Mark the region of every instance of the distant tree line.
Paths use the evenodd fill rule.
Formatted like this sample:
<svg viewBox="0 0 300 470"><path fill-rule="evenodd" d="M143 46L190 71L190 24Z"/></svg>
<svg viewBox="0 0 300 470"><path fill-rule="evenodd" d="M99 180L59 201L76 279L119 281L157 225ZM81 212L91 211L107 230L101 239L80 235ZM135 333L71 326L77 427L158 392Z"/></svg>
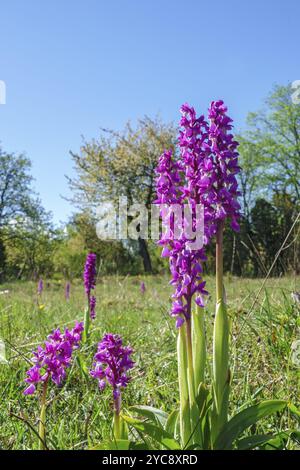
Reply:
<svg viewBox="0 0 300 470"><path fill-rule="evenodd" d="M28 158L5 153L0 148L0 280L8 278L35 278L41 275L71 278L80 276L87 251L92 250L97 253L99 261L99 272L106 274L137 274L142 272L155 273L167 269L166 261L160 257L160 249L153 241L141 239L108 242L98 239L95 228L97 218L96 209L108 200L116 204L120 196L126 196L130 206L135 202L144 203L148 209L155 198L155 169L158 157L165 148L174 148L178 131L174 125L145 117L134 128L128 123L123 132L102 129L99 138L83 143L78 153L71 153L77 177L67 179L73 194L72 201L77 212L64 227L54 228L50 214L46 212L32 189L32 178L30 174L30 162ZM266 101L265 110L249 114L247 130L238 136L241 168L240 182L242 213L240 233L234 234L230 230L225 240L225 270L239 276L264 276L272 265L276 254L281 251L271 273L276 276L300 271L300 223L296 222L300 209L300 106L291 102L292 89L288 86L276 86ZM208 248L207 272L214 273L213 254Z"/></svg>

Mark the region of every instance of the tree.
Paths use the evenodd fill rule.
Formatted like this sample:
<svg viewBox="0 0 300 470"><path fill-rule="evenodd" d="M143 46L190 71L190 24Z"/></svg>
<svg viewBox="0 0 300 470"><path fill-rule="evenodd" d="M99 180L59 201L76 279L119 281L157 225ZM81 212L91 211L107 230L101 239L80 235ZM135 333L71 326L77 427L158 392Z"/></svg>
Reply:
<svg viewBox="0 0 300 470"><path fill-rule="evenodd" d="M31 188L32 176L30 175L31 163L29 159L22 155L16 155L3 152L0 147L0 230L8 225L13 219L19 215L24 215L30 210L31 204L32 189Z"/></svg>
<svg viewBox="0 0 300 470"><path fill-rule="evenodd" d="M10 276L19 278L24 277L30 277L35 279L41 275L51 276L53 269L53 255L59 243L59 232L52 227L51 214L46 212L41 205L39 200L31 200L31 202L26 215L16 215L7 227L3 229L2 233L6 251L6 273Z"/></svg>
<svg viewBox="0 0 300 470"><path fill-rule="evenodd" d="M259 155L258 161L261 175L260 185L272 192L290 194L294 202L299 202L300 194L300 106L292 102L291 96L293 91L290 85L286 86L276 86L266 101L267 107L267 111L262 111L254 113L250 113L248 119L249 129L244 136L244 141L245 149L250 149L252 156Z"/></svg>
<svg viewBox="0 0 300 470"><path fill-rule="evenodd" d="M71 153L77 175L75 179L68 178L69 184L74 196L72 201L82 210L94 211L102 202L107 201L113 202L117 207L119 196L126 196L129 206L136 202L146 205L148 211L155 198L155 170L158 158L165 148L169 148L174 145L176 137L176 131L172 124L166 125L157 119L152 120L146 116L143 120L139 120L136 130L128 123L122 133L103 129L99 139L83 143L79 154ZM139 252L143 260L145 272L152 272L152 266L147 243L142 237L138 237Z"/></svg>
<svg viewBox="0 0 300 470"><path fill-rule="evenodd" d="M285 86L276 86L266 101L267 109L254 113L249 113L248 118L249 129L239 137L240 144L241 164L243 170L240 174L241 199L243 212L242 232L239 238L242 243L249 248L249 255L252 260L255 272L266 273L262 265L269 266L276 253L288 232L299 211L300 203L300 106L292 101L292 90L291 85ZM297 247L299 232L299 224L295 227L291 238L294 242L287 247L280 256L275 268L278 274L291 268L292 262L297 271Z"/></svg>
<svg viewBox="0 0 300 470"><path fill-rule="evenodd" d="M44 210L31 185L33 179L30 173L31 163L29 159L23 155L8 154L0 149L0 273L2 278L6 275L20 277L25 275L36 276L43 273L51 273L51 259L55 243L55 234L51 220L51 215Z"/></svg>

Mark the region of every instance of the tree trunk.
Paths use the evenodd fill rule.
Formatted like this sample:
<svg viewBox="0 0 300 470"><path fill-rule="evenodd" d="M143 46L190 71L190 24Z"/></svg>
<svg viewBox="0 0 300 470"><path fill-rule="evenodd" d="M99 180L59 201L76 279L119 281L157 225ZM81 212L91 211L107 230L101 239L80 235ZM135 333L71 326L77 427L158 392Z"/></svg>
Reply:
<svg viewBox="0 0 300 470"><path fill-rule="evenodd" d="M139 251L142 258L145 272L150 273L152 273L152 265L151 260L148 249L147 243L144 239L140 238L138 239L139 245Z"/></svg>

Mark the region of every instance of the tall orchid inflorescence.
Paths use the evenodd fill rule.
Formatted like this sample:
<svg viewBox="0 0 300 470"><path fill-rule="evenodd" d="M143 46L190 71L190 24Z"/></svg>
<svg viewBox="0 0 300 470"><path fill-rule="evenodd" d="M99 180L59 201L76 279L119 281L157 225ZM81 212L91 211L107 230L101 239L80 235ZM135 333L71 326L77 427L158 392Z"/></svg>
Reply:
<svg viewBox="0 0 300 470"><path fill-rule="evenodd" d="M123 346L122 338L118 335L110 334L106 334L99 343L97 352L94 357L93 367L89 374L94 378L97 379L100 390L103 390L108 383L113 388L114 412L114 424L115 438L120 438L122 427L120 421L121 399L121 389L126 387L130 380L127 372L135 365L131 358L133 351L130 346Z"/></svg>
<svg viewBox="0 0 300 470"><path fill-rule="evenodd" d="M97 258L95 253L89 253L86 258L83 277L85 290L87 298L87 302L88 304L85 312L84 321L84 341L87 341L88 337L90 324L90 320L94 320L96 316L96 298L94 294L94 290L96 286L96 266Z"/></svg>
<svg viewBox="0 0 300 470"><path fill-rule="evenodd" d="M177 326L181 326L185 319L190 319L192 304L192 299L195 295L195 301L201 308L204 304L204 297L207 293L202 276L202 264L206 260L204 248L196 250L189 248L190 240L185 237L183 229L179 237L174 236L175 232L178 227L174 227L174 218L171 205L189 205L194 215L197 205L203 205L204 223L204 246L208 244L217 231L219 222L227 217L231 219L232 229L238 230L239 205L237 201L238 194L236 175L239 170L237 149L238 144L228 132L231 128L231 120L226 114L227 109L222 100L211 102L208 115L209 123L203 115L197 118L195 109L187 104L182 105L180 110L182 115L180 122L181 128L178 139L180 154L180 158L175 158L171 150L166 151L161 155L156 171L157 204L169 206L169 209L163 206L161 212L163 223L172 229L163 234L159 243L164 246L162 256L170 257L170 266L172 277L171 284L175 286L174 298L171 314L177 318Z"/></svg>
<svg viewBox="0 0 300 470"><path fill-rule="evenodd" d="M85 266L84 271L84 282L85 290L88 300L88 305L90 316L93 320L95 317L95 313L96 299L94 295L92 295L92 291L94 291L96 284L96 254L92 253L89 253L86 258Z"/></svg>
<svg viewBox="0 0 300 470"><path fill-rule="evenodd" d="M236 176L239 170L237 148L238 144L230 133L232 120L226 115L227 110L222 100L211 102L207 121L203 115L197 117L194 108L185 103L181 108L181 128L178 139L179 153L175 155L169 150L164 152L160 157L157 169L157 198L156 203L160 204L163 225L166 229L159 242L164 247L161 255L169 257L170 267L172 277L171 284L175 286L171 315L176 317L176 326L180 327L178 339L178 352L180 399L181 403L180 420L182 439L184 446L189 442L192 433L194 442L200 442L203 438L201 429L196 424L198 419L196 398L199 387L204 380L206 353L204 319L199 307L204 307L204 297L207 293L202 275L202 265L205 260L205 248L216 235L217 245L216 256L217 262L216 273L217 283L217 309L215 326L214 359L215 416L227 407L222 396L228 375L228 324L223 297L222 234L226 217L230 219L232 228L238 230L239 205L237 199L239 194ZM197 248L191 247L190 238L186 236L185 225L190 225L194 234L199 230L196 214L198 205L202 207L204 220L203 244ZM179 206L183 217L178 221L174 216L174 205ZM188 206L192 216L188 222L182 205ZM217 427L221 426L227 411L223 412L223 417L216 417Z"/></svg>
<svg viewBox="0 0 300 470"><path fill-rule="evenodd" d="M175 287L171 315L176 317L176 323L177 327L181 326L185 320L189 320L191 315L192 302L192 298L196 293L196 303L203 306L203 296L206 295L205 284L202 280L202 262L205 260L204 249L194 250L189 247L190 240L186 236L183 229L184 220L183 218L181 227L176 226L175 213L174 215L173 208L189 202L187 199L187 186L184 186L184 175L182 162L174 159L172 151L165 151L160 158L156 171L157 175L156 188L157 186L157 198L155 202L161 206L162 221L168 229L163 233L159 242L163 247L162 256L170 258L170 268L172 276L171 284Z"/></svg>

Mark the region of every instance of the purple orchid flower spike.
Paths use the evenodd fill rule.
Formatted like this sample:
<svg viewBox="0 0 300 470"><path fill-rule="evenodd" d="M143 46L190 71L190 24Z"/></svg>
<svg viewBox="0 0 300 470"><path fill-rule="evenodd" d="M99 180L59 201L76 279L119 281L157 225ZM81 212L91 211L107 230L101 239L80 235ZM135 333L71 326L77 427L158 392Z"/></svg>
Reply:
<svg viewBox="0 0 300 470"><path fill-rule="evenodd" d="M92 295L92 291L94 291L96 284L96 264L97 258L95 253L89 253L86 259L83 278L84 278L84 284L85 290L88 300L88 307L89 311L90 319L94 320L96 316L95 310L96 304L96 299L94 295Z"/></svg>
<svg viewBox="0 0 300 470"><path fill-rule="evenodd" d="M146 290L146 287L144 281L142 281L140 285L140 290L142 294L145 294Z"/></svg>
<svg viewBox="0 0 300 470"><path fill-rule="evenodd" d="M77 322L72 330L67 329L63 332L58 329L54 330L48 337L43 346L38 346L37 350L33 352L33 359L34 365L27 372L27 377L25 381L29 386L25 389L24 394L27 395L35 394L37 383L45 383L51 380L55 385L60 386L66 375L66 369L70 367L73 351L78 348L81 340L81 336L83 329L83 324Z"/></svg>
<svg viewBox="0 0 300 470"><path fill-rule="evenodd" d="M112 334L110 333L105 335L98 345L98 350L94 357L94 362L90 374L93 378L97 379L99 388L102 391L108 385L112 386L114 405L114 429L116 438L120 438L121 432L120 416L121 404L121 390L126 388L131 378L128 374L128 371L134 367L134 363L131 358L133 351L130 346L123 346L122 338L118 335Z"/></svg>

